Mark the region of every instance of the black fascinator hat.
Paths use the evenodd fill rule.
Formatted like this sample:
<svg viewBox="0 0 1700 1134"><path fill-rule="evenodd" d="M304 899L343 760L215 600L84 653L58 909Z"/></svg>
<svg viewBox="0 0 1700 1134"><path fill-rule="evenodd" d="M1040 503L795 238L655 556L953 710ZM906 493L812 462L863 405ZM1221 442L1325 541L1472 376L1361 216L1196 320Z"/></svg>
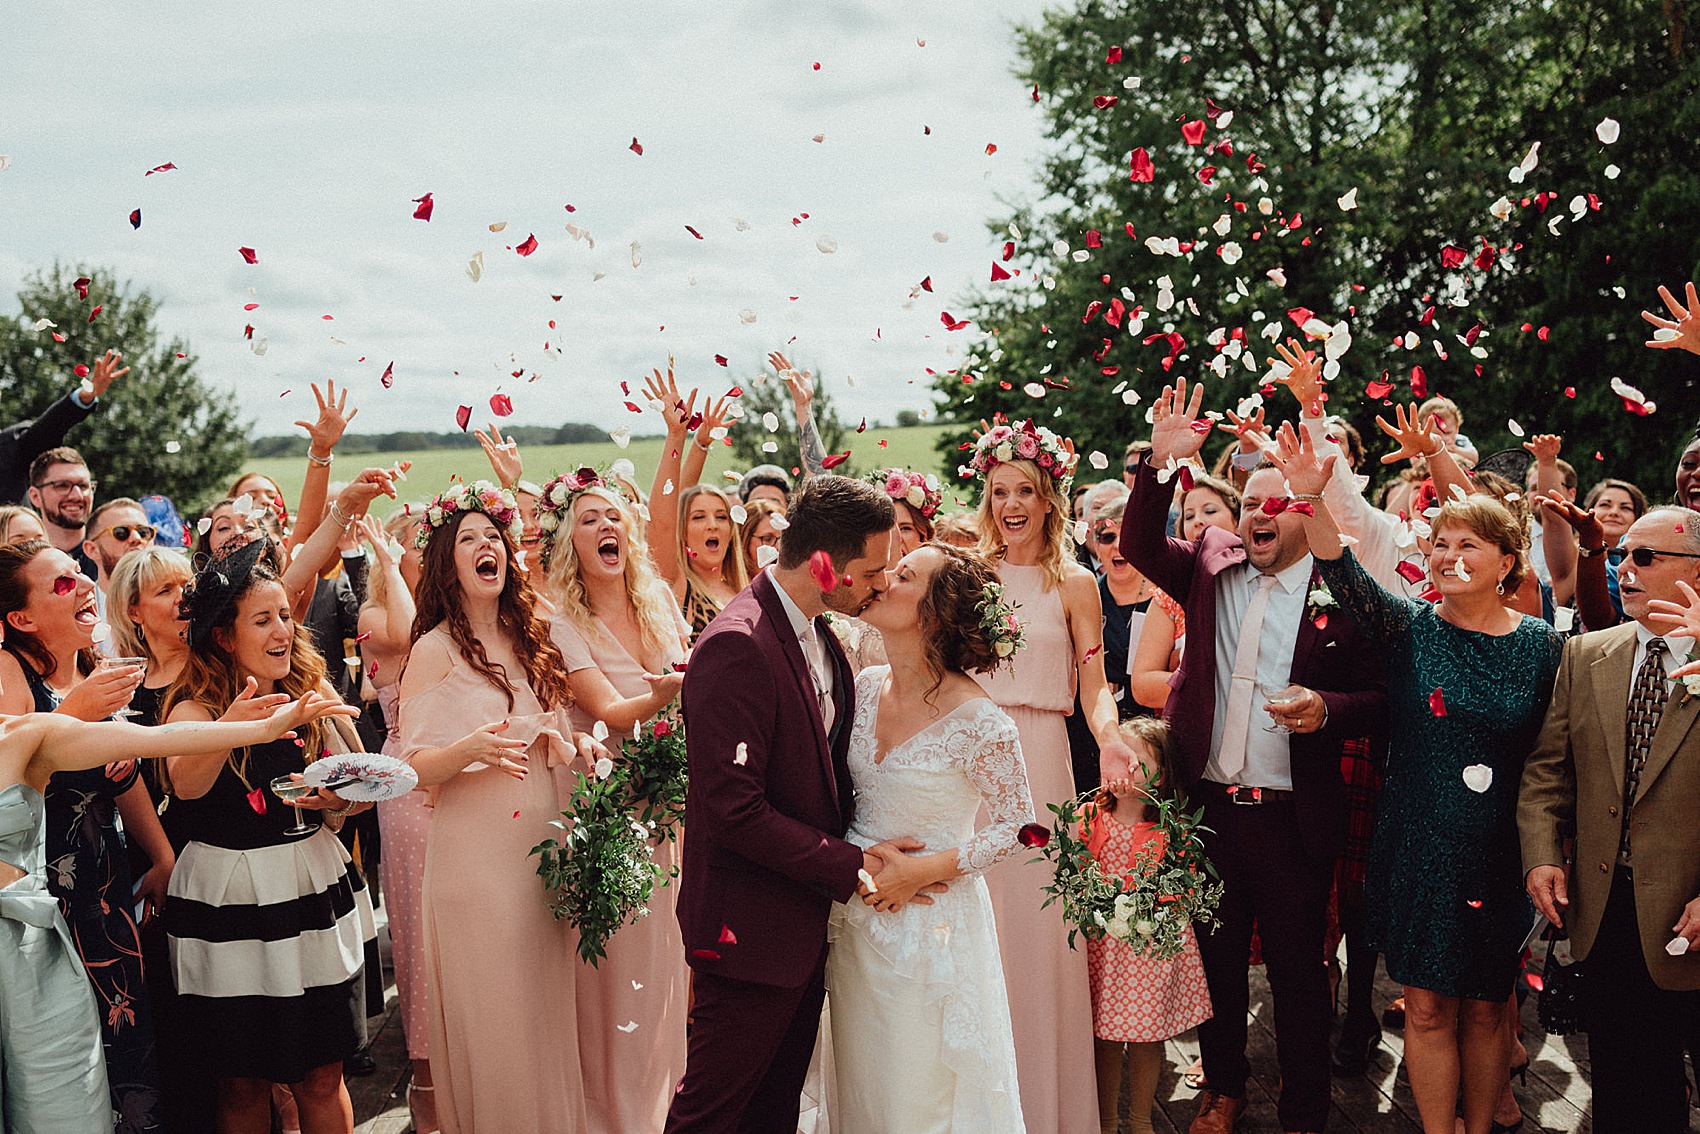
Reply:
<svg viewBox="0 0 1700 1134"><path fill-rule="evenodd" d="M268 549L269 540L256 539L203 566L183 593L179 615L189 623L189 641L192 647L203 645L211 631L223 618L245 587L251 574Z"/></svg>

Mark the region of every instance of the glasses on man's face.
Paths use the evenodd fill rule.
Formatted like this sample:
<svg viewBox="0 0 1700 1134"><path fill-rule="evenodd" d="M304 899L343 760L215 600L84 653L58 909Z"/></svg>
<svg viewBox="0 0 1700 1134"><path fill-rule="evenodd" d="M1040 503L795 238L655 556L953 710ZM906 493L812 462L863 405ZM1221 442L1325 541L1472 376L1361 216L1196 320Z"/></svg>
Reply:
<svg viewBox="0 0 1700 1134"><path fill-rule="evenodd" d="M59 495L67 495L73 492L77 492L87 495L93 495L98 487L98 482L93 480L54 480L40 483L34 486L39 489L49 490Z"/></svg>
<svg viewBox="0 0 1700 1134"><path fill-rule="evenodd" d="M1644 568L1651 566L1656 556L1680 558L1700 559L1700 553L1688 553L1655 549L1644 547L1636 547L1627 552L1628 556L1636 566Z"/></svg>
<svg viewBox="0 0 1700 1134"><path fill-rule="evenodd" d="M154 526L147 524L114 524L98 533L93 538L97 539L109 533L119 542L128 542L133 535L145 541L150 541L154 539L157 530Z"/></svg>

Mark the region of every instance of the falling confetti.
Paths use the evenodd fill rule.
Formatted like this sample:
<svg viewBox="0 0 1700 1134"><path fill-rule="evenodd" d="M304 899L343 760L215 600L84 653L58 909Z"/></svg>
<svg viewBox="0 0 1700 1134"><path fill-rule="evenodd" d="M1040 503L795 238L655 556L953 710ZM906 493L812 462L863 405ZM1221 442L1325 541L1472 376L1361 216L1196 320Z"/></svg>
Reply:
<svg viewBox="0 0 1700 1134"><path fill-rule="evenodd" d="M431 192L427 192L420 198L412 199L417 206L412 215L415 219L430 222L434 205Z"/></svg>

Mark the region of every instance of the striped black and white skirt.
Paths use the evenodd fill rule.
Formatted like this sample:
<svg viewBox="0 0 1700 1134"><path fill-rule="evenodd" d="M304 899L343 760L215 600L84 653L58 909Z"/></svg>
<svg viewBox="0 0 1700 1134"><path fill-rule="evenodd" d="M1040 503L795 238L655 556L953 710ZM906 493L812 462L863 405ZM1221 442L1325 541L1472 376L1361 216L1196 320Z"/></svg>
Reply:
<svg viewBox="0 0 1700 1134"><path fill-rule="evenodd" d="M165 912L173 974L180 1000L180 1025L209 1073L219 1078L252 1078L284 1083L300 1082L311 1069L344 1060L366 1043L366 956L376 956L374 913L364 883L339 840L325 827L308 838L252 850L230 850L192 840L181 853L171 878Z"/></svg>

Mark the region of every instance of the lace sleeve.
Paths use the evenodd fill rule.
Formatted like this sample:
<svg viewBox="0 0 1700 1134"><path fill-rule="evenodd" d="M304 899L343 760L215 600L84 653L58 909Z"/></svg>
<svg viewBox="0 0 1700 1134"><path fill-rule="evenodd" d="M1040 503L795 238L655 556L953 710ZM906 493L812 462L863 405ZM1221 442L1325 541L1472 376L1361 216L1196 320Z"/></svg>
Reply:
<svg viewBox="0 0 1700 1134"><path fill-rule="evenodd" d="M1378 643L1387 644L1404 637L1410 626L1414 612L1427 604L1394 595L1373 579L1349 549L1335 560L1317 560L1321 577L1338 603L1368 637Z"/></svg>
<svg viewBox="0 0 1700 1134"><path fill-rule="evenodd" d="M959 850L958 865L964 875L979 874L1019 851L1019 832L1022 826L1034 821L1035 815L1020 747L1019 735L1012 721L999 710L986 715L965 769L986 807L990 820Z"/></svg>

